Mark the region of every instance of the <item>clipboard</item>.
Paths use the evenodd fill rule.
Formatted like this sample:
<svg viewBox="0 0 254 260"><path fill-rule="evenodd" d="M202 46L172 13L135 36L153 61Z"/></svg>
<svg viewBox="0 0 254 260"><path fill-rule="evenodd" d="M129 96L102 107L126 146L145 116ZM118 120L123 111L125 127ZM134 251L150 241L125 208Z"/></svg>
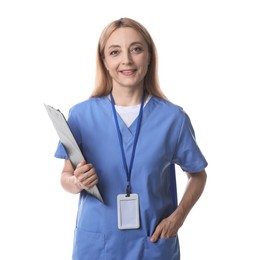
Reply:
<svg viewBox="0 0 254 260"><path fill-rule="evenodd" d="M74 168L78 167L77 166L84 158L76 141L71 131L67 121L65 117L62 112L58 109L55 109L54 107L44 104L45 107L52 122L59 137L61 142L64 146L71 162L72 162ZM96 185L95 186L89 189L85 189L87 192L95 197L100 201L104 203L99 191Z"/></svg>

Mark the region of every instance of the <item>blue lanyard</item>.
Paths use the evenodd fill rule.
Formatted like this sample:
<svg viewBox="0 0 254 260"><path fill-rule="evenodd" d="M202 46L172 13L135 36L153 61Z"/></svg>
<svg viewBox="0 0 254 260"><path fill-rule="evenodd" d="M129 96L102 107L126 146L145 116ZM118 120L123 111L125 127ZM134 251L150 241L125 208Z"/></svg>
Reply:
<svg viewBox="0 0 254 260"><path fill-rule="evenodd" d="M127 185L126 192L127 196L130 196L131 190L130 182L132 169L134 159L135 155L136 145L137 145L138 137L140 129L143 112L144 101L145 97L145 92L143 95L139 113L138 118L138 120L135 134L133 146L131 158L129 168L128 168L126 160L126 158L124 150L122 137L117 117L117 112L116 112L114 99L111 90L110 95L110 96L112 107L113 112L116 126L118 137L121 150L122 158L123 165L126 173L127 179Z"/></svg>

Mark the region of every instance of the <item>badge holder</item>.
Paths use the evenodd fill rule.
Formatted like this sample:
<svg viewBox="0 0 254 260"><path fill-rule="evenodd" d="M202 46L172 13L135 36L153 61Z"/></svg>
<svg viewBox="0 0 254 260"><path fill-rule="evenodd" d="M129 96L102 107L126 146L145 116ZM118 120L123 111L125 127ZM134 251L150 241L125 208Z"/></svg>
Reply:
<svg viewBox="0 0 254 260"><path fill-rule="evenodd" d="M127 229L137 229L140 227L139 210L139 199L137 194L131 194L128 196L125 194L119 194L117 197L118 220L118 228L122 230Z"/></svg>

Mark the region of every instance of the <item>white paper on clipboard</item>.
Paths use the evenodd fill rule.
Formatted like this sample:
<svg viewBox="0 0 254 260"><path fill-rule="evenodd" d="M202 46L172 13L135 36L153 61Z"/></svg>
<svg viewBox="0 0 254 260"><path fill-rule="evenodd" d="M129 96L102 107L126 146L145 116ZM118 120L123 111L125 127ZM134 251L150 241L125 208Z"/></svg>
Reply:
<svg viewBox="0 0 254 260"><path fill-rule="evenodd" d="M64 116L60 110L48 105L44 104L45 107L59 137L61 142L64 146L68 155L70 160L75 168L77 167L77 166L84 158L76 141L74 137ZM103 203L103 200L97 187L97 186L92 187L94 188L86 189L88 193L94 196L100 201Z"/></svg>

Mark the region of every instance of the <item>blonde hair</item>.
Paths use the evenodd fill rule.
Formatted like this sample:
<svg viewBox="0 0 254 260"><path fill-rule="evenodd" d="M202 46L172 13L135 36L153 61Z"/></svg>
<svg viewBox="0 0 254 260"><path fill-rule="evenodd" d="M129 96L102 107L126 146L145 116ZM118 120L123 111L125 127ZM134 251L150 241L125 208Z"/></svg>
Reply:
<svg viewBox="0 0 254 260"><path fill-rule="evenodd" d="M167 99L163 93L160 88L158 76L158 65L157 50L152 38L146 28L135 20L128 18L122 18L112 22L103 30L99 39L97 50L96 61L95 87L91 97L98 97L105 96L109 94L112 88L112 79L104 65L104 51L106 43L109 38L113 32L119 28L125 27L129 27L134 29L142 35L145 40L147 44L150 55L150 61L147 73L144 79L144 88L147 93L164 99Z"/></svg>

